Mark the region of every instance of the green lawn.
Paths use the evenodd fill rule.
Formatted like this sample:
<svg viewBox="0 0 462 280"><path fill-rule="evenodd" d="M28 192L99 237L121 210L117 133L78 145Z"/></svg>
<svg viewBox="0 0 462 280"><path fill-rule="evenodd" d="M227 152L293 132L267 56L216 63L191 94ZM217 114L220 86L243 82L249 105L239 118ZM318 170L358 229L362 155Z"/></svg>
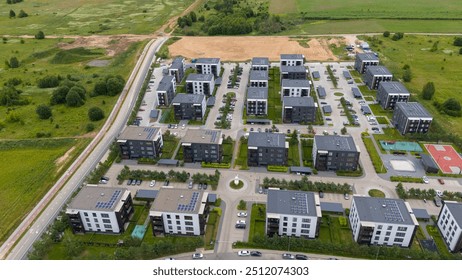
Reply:
<svg viewBox="0 0 462 280"><path fill-rule="evenodd" d="M213 250L214 248L216 237L218 231L219 225L220 216L219 213L221 214L221 209L218 209L218 211L210 211L206 227L206 231L204 237L204 243L206 248L210 250Z"/></svg>
<svg viewBox="0 0 462 280"><path fill-rule="evenodd" d="M231 163L233 154L234 145L235 141L227 142L224 141L222 145L223 151L223 161L221 162L227 163Z"/></svg>
<svg viewBox="0 0 462 280"><path fill-rule="evenodd" d="M313 147L313 139L302 139L301 143L302 147L302 153L303 161L305 166L313 167L312 149Z"/></svg>
<svg viewBox="0 0 462 280"><path fill-rule="evenodd" d="M362 85L358 86L358 87L363 95L364 96L371 96L375 98L376 96L376 91L374 90L370 90L368 86L364 85Z"/></svg>
<svg viewBox="0 0 462 280"><path fill-rule="evenodd" d="M384 166L379 154L376 149L373 143L373 139L368 137L364 137L362 138L368 153L370 157L376 172L379 173L385 173L387 172Z"/></svg>
<svg viewBox="0 0 462 280"><path fill-rule="evenodd" d="M161 26L171 17L180 13L187 7L195 1L191 0L136 0L132 1L116 0L88 0L74 1L42 0L26 1L12 5L7 5L5 0L0 2L0 33L12 35L35 35L40 29L47 35L80 35L103 34L151 34ZM29 16L24 18L17 18L10 19L8 15L11 8L18 14L22 8Z"/></svg>
<svg viewBox="0 0 462 280"><path fill-rule="evenodd" d="M247 142L243 143L241 142L239 146L239 151L237 159L235 161L235 165L239 166L241 170L245 170L248 169L247 160L248 145Z"/></svg>
<svg viewBox="0 0 462 280"><path fill-rule="evenodd" d="M254 204L252 205L251 214L250 225L248 241L252 241L255 236L265 236L266 228L266 205L264 204Z"/></svg>
<svg viewBox="0 0 462 280"><path fill-rule="evenodd" d="M376 117L377 122L380 124L386 125L390 124L390 123L387 118L382 116L377 116L379 117Z"/></svg>
<svg viewBox="0 0 462 280"><path fill-rule="evenodd" d="M164 159L171 159L175 150L179 143L180 139L172 135L169 135L167 138L164 134L163 141L164 139L164 145L163 145L161 158Z"/></svg>
<svg viewBox="0 0 462 280"><path fill-rule="evenodd" d="M1 183L0 202L0 217L3 221L0 225L0 245L4 242L6 237L17 227L24 217L36 204L38 200L42 198L67 167L83 149L89 142L90 139L68 139L42 140L0 141L0 157L5 160L0 161L0 179ZM70 153L66 161L60 163L56 161L74 146L76 147Z"/></svg>
<svg viewBox="0 0 462 280"><path fill-rule="evenodd" d="M300 156L299 152L298 143L293 143L295 144L290 143L288 153L288 163L286 163L290 166L300 166Z"/></svg>
<svg viewBox="0 0 462 280"><path fill-rule="evenodd" d="M373 134L374 139L377 141L382 140L386 140L386 141L390 140L399 141L405 141L410 139L406 139L405 136L401 135L396 129L392 128L383 128L383 134Z"/></svg>
<svg viewBox="0 0 462 280"><path fill-rule="evenodd" d="M279 93L281 89L280 80L280 71L278 67L272 67L269 71L269 76L270 82L269 80L268 95L268 119L273 120L273 124L278 124L282 123L282 104L281 97Z"/></svg>
<svg viewBox="0 0 462 280"><path fill-rule="evenodd" d="M433 239L437 247L439 254L446 257L450 257L452 256L450 252L449 252L445 243L439 231L436 226L427 225L426 229Z"/></svg>
<svg viewBox="0 0 462 280"><path fill-rule="evenodd" d="M393 111L391 110L384 110L381 105L377 104L370 104L367 106L369 106L372 112L375 116L385 116L389 119L391 120L393 116ZM378 121L378 118L377 119Z"/></svg>

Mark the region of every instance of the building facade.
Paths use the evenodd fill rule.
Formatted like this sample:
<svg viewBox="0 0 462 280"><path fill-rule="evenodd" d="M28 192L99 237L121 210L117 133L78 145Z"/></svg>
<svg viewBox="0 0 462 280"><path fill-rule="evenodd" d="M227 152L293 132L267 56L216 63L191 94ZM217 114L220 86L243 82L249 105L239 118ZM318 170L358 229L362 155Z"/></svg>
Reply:
<svg viewBox="0 0 462 280"><path fill-rule="evenodd" d="M206 99L204 95L196 94L177 94L172 101L174 111L174 115L176 120L202 120L204 117L206 109Z"/></svg>
<svg viewBox="0 0 462 280"><path fill-rule="evenodd" d="M149 158L151 159L159 157L162 151L163 141L162 132L160 128L151 127L127 126L119 136L117 141L121 154L122 159L128 159Z"/></svg>
<svg viewBox="0 0 462 280"><path fill-rule="evenodd" d="M285 79L283 79L281 83L281 98L286 97L300 97L309 96L311 87L311 84L309 80L305 80L301 79L297 80Z"/></svg>
<svg viewBox="0 0 462 280"><path fill-rule="evenodd" d="M154 236L163 235L204 235L206 221L209 211L209 207L207 199L208 193L201 190L183 189L177 189L170 187L161 187L151 207L149 215L151 220L151 225Z"/></svg>
<svg viewBox="0 0 462 280"><path fill-rule="evenodd" d="M283 110L282 114L283 122L288 123L314 123L316 119L316 107L313 98L309 96L304 97L283 97Z"/></svg>
<svg viewBox="0 0 462 280"><path fill-rule="evenodd" d="M187 77L185 86L186 88L186 93L191 94L199 94L203 95L212 96L214 89L215 84L214 77L212 74L191 74Z"/></svg>
<svg viewBox="0 0 462 280"><path fill-rule="evenodd" d="M248 166L275 165L286 165L287 163L289 144L285 139L285 134L279 133L270 133L254 132L250 132L248 139Z"/></svg>
<svg viewBox="0 0 462 280"><path fill-rule="evenodd" d="M221 63L219 58L198 58L196 61L195 66L196 64L196 70L198 74L211 74L215 77L213 78L218 78L220 75L221 67Z"/></svg>
<svg viewBox="0 0 462 280"><path fill-rule="evenodd" d="M359 244L382 245L393 246L410 247L418 227L418 222L408 202L401 199L378 198L361 196L354 195L352 200L349 217L350 225L355 242Z"/></svg>
<svg viewBox="0 0 462 280"><path fill-rule="evenodd" d="M322 216L321 211L319 196L313 192L309 192L285 190L275 190L269 189L267 195L266 228L266 233L269 237L273 237L274 235L285 236L291 236L309 238L316 238L319 233L319 228Z"/></svg>
<svg viewBox="0 0 462 280"><path fill-rule="evenodd" d="M298 66L281 66L280 71L280 80L286 79L299 80L307 80L308 70L302 65Z"/></svg>
<svg viewBox="0 0 462 280"><path fill-rule="evenodd" d="M268 58L266 57L253 57L251 61L251 70L264 71L268 71L270 67L270 63Z"/></svg>
<svg viewBox="0 0 462 280"><path fill-rule="evenodd" d="M258 70L251 70L249 76L249 87L255 87L259 88L264 87L268 87L268 79L269 81L268 75L268 71Z"/></svg>
<svg viewBox="0 0 462 280"><path fill-rule="evenodd" d="M364 77L364 81L367 86L372 90L374 90L378 89L380 83L383 82L388 82L392 81L393 77L392 73L385 67L383 66L368 66L365 72Z"/></svg>
<svg viewBox="0 0 462 280"><path fill-rule="evenodd" d="M259 88L249 87L247 90L246 109L247 115L267 115L268 107L268 89L267 87L263 88Z"/></svg>
<svg viewBox="0 0 462 280"><path fill-rule="evenodd" d="M185 59L182 57L176 57L173 61L171 65L168 70L168 75L174 76L175 78L176 83L181 83L182 79L183 80L185 72Z"/></svg>
<svg viewBox="0 0 462 280"><path fill-rule="evenodd" d="M80 190L78 194L73 198L66 210L66 215L68 216L70 225L74 234L79 233L93 232L100 233L123 233L125 230L125 225L128 224L130 217L134 212L132 198L130 193L127 189L121 188L112 188L94 187L86 186Z"/></svg>
<svg viewBox="0 0 462 280"><path fill-rule="evenodd" d="M357 71L361 74L364 74L368 66L378 66L379 64L379 59L375 54L371 53L360 53L356 54L354 69Z"/></svg>
<svg viewBox="0 0 462 280"><path fill-rule="evenodd" d="M175 76L173 76L167 75L169 76L164 76L161 80L158 86L156 91L158 99L158 104L162 106L169 106L174 97L176 93L176 83Z"/></svg>
<svg viewBox="0 0 462 280"><path fill-rule="evenodd" d="M420 103L416 102L409 102L405 103L401 102L395 103L395 108L393 112L392 123L399 132L403 135L410 133L427 133L429 129L433 119L429 113Z"/></svg>
<svg viewBox="0 0 462 280"><path fill-rule="evenodd" d="M409 91L405 88L403 84L399 82L381 82L378 88L377 95L377 102L381 105L383 109L394 109L396 102L408 102L410 97Z"/></svg>
<svg viewBox="0 0 462 280"><path fill-rule="evenodd" d="M221 162L223 154L222 147L222 134L220 130L192 129L188 129L185 135L182 139L183 157L185 162Z"/></svg>
<svg viewBox="0 0 462 280"><path fill-rule="evenodd" d="M458 252L462 250L462 204L454 201L445 201L438 216L437 225L440 232L447 246L451 252Z"/></svg>
<svg viewBox="0 0 462 280"><path fill-rule="evenodd" d="M300 54L281 54L280 57L280 66L303 66L305 62L305 58L304 55Z"/></svg>
<svg viewBox="0 0 462 280"><path fill-rule="evenodd" d="M312 152L313 154L314 167L319 171L343 170L348 171L354 171L358 168L360 151L358 146L357 148L352 137L351 136L329 135L315 135L314 139Z"/></svg>

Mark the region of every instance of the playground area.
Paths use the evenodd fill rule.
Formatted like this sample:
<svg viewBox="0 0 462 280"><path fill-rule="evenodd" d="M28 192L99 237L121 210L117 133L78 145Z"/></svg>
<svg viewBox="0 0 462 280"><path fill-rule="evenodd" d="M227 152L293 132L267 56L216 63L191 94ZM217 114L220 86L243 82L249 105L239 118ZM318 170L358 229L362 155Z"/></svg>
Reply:
<svg viewBox="0 0 462 280"><path fill-rule="evenodd" d="M387 151L396 151L417 152L423 152L422 148L420 146L417 142L399 141L385 141L381 140L380 143L383 149Z"/></svg>
<svg viewBox="0 0 462 280"><path fill-rule="evenodd" d="M455 149L450 145L426 144L425 143L425 147L432 157L442 172L446 174L460 174L462 167L462 159Z"/></svg>

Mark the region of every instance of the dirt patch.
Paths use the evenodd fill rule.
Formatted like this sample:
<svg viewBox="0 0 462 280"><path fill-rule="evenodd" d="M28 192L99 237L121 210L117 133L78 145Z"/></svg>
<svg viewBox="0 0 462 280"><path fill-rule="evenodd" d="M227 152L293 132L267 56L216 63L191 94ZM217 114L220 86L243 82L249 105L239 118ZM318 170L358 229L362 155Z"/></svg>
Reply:
<svg viewBox="0 0 462 280"><path fill-rule="evenodd" d="M55 173L58 173L64 165L64 164L70 156L70 155L75 149L75 147L71 147L64 155L59 158L55 160L55 163L58 168L57 172Z"/></svg>
<svg viewBox="0 0 462 280"><path fill-rule="evenodd" d="M295 40L288 37L277 36L259 36L257 37L247 36L223 37L183 37L183 39L176 42L169 47L170 54L173 56L181 55L187 58L214 57L219 57L224 61L247 61L254 57L262 56L267 57L272 61L279 61L281 53L288 53L304 54L308 61L336 61L339 59L330 51L326 39L320 38L311 38L308 42L309 47L303 47Z"/></svg>
<svg viewBox="0 0 462 280"><path fill-rule="evenodd" d="M148 39L152 39L155 37L151 35L133 35L123 34L125 35L103 36L105 35L82 36L73 37L74 41L70 43L61 43L57 45L62 49L71 49L80 47L89 48L101 48L106 50L106 56L112 57L127 50L132 43Z"/></svg>

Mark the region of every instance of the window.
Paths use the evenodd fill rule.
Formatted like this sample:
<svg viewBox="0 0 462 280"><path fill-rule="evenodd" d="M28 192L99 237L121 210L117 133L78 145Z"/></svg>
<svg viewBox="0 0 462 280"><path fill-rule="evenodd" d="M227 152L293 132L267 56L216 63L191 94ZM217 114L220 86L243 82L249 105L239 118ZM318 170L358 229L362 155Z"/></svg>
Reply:
<svg viewBox="0 0 462 280"><path fill-rule="evenodd" d="M396 235L398 237L404 237L405 235L405 233L403 232L397 232Z"/></svg>
<svg viewBox="0 0 462 280"><path fill-rule="evenodd" d="M103 223L111 223L110 219L103 219Z"/></svg>
<svg viewBox="0 0 462 280"><path fill-rule="evenodd" d="M381 229L384 227L382 225L377 225L379 226L376 228Z"/></svg>
<svg viewBox="0 0 462 280"><path fill-rule="evenodd" d="M379 236L375 236L375 238L374 238L376 241L379 240L380 237Z"/></svg>
<svg viewBox="0 0 462 280"><path fill-rule="evenodd" d="M104 227L107 229L112 229L112 225L105 224Z"/></svg>
<svg viewBox="0 0 462 280"><path fill-rule="evenodd" d="M170 219L172 217L169 215L170 214L166 215L167 219Z"/></svg>
<svg viewBox="0 0 462 280"><path fill-rule="evenodd" d="M394 242L402 242L405 240L402 238L396 238L395 237Z"/></svg>
<svg viewBox="0 0 462 280"><path fill-rule="evenodd" d="M90 222L90 219L89 218L85 218L86 222Z"/></svg>
<svg viewBox="0 0 462 280"><path fill-rule="evenodd" d="M388 226L387 229L388 230L392 230L392 226Z"/></svg>
<svg viewBox="0 0 462 280"><path fill-rule="evenodd" d="M381 231L376 231L376 234L379 235L381 234Z"/></svg>
<svg viewBox="0 0 462 280"><path fill-rule="evenodd" d="M193 231L194 230L193 227L186 227L186 230L189 231Z"/></svg>
<svg viewBox="0 0 462 280"><path fill-rule="evenodd" d="M176 222L177 225L180 225L181 223L178 219Z"/></svg>
<svg viewBox="0 0 462 280"><path fill-rule="evenodd" d="M172 224L172 221L170 220L167 221L168 224Z"/></svg>
<svg viewBox="0 0 462 280"><path fill-rule="evenodd" d="M385 241L389 241L389 237L385 237L384 240Z"/></svg>
<svg viewBox="0 0 462 280"><path fill-rule="evenodd" d="M386 233L386 236L390 236L391 234L390 230L389 232L388 230Z"/></svg>
<svg viewBox="0 0 462 280"><path fill-rule="evenodd" d="M105 218L109 218L109 215L105 213L103 213L102 212L101 217Z"/></svg>
<svg viewBox="0 0 462 280"><path fill-rule="evenodd" d="M297 223L292 223L292 227L297 227Z"/></svg>
<svg viewBox="0 0 462 280"><path fill-rule="evenodd" d="M287 227L287 224L289 223L285 222L283 224L284 227Z"/></svg>
<svg viewBox="0 0 462 280"><path fill-rule="evenodd" d="M312 221L308 218L303 218L302 221L304 223L309 223Z"/></svg>
<svg viewBox="0 0 462 280"><path fill-rule="evenodd" d="M407 227L398 227L397 231L407 231Z"/></svg>
<svg viewBox="0 0 462 280"><path fill-rule="evenodd" d="M97 223L98 221L98 219L94 218L94 222Z"/></svg>
<svg viewBox="0 0 462 280"><path fill-rule="evenodd" d="M185 225L193 225L193 222L187 221L186 220Z"/></svg>
<svg viewBox="0 0 462 280"><path fill-rule="evenodd" d="M284 233L287 232L287 228L283 228L282 230Z"/></svg>
<svg viewBox="0 0 462 280"><path fill-rule="evenodd" d="M302 226L300 227L305 228L310 228L310 224L302 224Z"/></svg>
<svg viewBox="0 0 462 280"><path fill-rule="evenodd" d="M88 213L86 212L84 212L84 216L88 217Z"/></svg>
<svg viewBox="0 0 462 280"><path fill-rule="evenodd" d="M180 231L181 230L181 226L177 226L177 230Z"/></svg>
<svg viewBox="0 0 462 280"><path fill-rule="evenodd" d="M181 218L179 217L181 216L177 215L175 217L177 220Z"/></svg>
<svg viewBox="0 0 462 280"><path fill-rule="evenodd" d="M301 230L301 233L304 234L309 234L309 230Z"/></svg>
<svg viewBox="0 0 462 280"><path fill-rule="evenodd" d="M89 223L87 223L87 228L88 226L91 230L91 224Z"/></svg>
<svg viewBox="0 0 462 280"><path fill-rule="evenodd" d="M292 233L296 233L296 229L294 227L292 230Z"/></svg>
<svg viewBox="0 0 462 280"><path fill-rule="evenodd" d="M93 217L97 217L96 213L92 213Z"/></svg>
<svg viewBox="0 0 462 280"><path fill-rule="evenodd" d="M169 230L172 230L174 228L172 226L168 226Z"/></svg>

